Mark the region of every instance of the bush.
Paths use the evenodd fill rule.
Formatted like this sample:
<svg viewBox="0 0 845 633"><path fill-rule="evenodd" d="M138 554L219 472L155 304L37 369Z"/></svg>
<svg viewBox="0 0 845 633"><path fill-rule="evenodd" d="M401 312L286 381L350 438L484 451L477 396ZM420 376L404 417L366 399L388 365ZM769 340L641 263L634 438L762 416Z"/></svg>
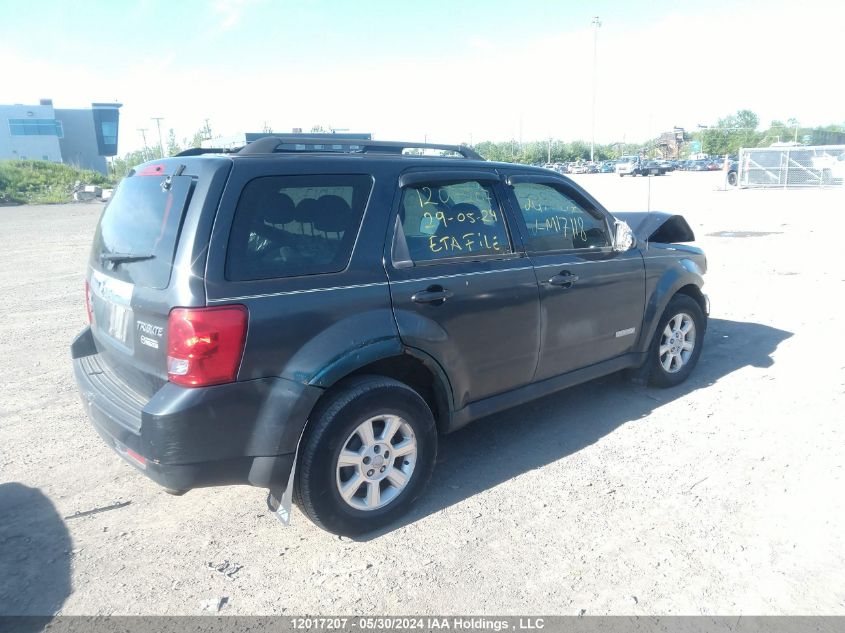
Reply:
<svg viewBox="0 0 845 633"><path fill-rule="evenodd" d="M103 187L113 186L111 179L96 171L84 170L68 165L44 161L26 160L14 160L12 161L0 161L0 202L11 203L58 203L72 200L73 187L77 181L85 185L97 185Z"/></svg>

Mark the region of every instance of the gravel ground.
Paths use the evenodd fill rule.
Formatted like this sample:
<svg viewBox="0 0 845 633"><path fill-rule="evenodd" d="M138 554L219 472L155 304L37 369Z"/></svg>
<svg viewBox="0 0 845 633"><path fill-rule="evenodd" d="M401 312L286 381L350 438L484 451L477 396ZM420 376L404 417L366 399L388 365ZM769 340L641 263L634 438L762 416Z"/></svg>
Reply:
<svg viewBox="0 0 845 633"><path fill-rule="evenodd" d="M365 541L344 540L318 530L295 510L293 526L285 528L265 510L263 491L246 487L198 490L181 497L169 496L110 452L87 423L74 387L67 345L85 323L81 279L100 204L0 208L0 376L0 614L198 614L208 600L224 614L387 613L450 614L845 614L845 496L843 492L845 373L842 302L845 274L838 241L845 232L845 191L720 191L721 174L677 173L654 179L593 175L575 177L613 210L645 209L650 196L651 209L679 210L689 219L711 264L706 287L712 302L711 324L699 366L687 384L668 390L645 389L611 376L476 423L445 439L431 488L405 522ZM128 503L97 514L73 517L74 513Z"/></svg>

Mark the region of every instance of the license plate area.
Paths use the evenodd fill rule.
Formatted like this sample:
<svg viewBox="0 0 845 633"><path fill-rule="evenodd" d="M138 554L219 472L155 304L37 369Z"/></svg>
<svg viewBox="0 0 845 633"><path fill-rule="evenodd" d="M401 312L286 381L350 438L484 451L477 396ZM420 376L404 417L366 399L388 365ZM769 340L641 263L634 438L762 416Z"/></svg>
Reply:
<svg viewBox="0 0 845 633"><path fill-rule="evenodd" d="M91 286L93 293L93 305L95 328L101 333L106 335L127 351L132 352L133 340L129 335L134 319L134 315L131 305L132 294L134 289L133 285L106 276L94 271L91 278Z"/></svg>
<svg viewBox="0 0 845 633"><path fill-rule="evenodd" d="M132 309L117 304L109 303L107 305L108 311L107 334L123 345L126 345L128 329L132 318Z"/></svg>

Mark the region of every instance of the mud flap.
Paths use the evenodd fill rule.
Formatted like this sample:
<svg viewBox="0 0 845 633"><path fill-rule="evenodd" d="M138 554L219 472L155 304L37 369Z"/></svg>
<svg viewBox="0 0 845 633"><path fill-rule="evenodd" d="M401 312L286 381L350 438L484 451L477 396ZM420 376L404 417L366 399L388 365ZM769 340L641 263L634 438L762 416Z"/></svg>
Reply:
<svg viewBox="0 0 845 633"><path fill-rule="evenodd" d="M270 489L266 500L268 509L286 526L290 526L292 510L292 497L298 458L299 448L307 426L307 421L297 444L293 462L286 487L281 495L281 499L279 499L279 490Z"/></svg>
<svg viewBox="0 0 845 633"><path fill-rule="evenodd" d="M646 361L638 367L628 369L625 374L626 378L632 383L639 386L647 386L650 375L650 365L648 361L648 356L646 356ZM649 350L652 348L649 345Z"/></svg>

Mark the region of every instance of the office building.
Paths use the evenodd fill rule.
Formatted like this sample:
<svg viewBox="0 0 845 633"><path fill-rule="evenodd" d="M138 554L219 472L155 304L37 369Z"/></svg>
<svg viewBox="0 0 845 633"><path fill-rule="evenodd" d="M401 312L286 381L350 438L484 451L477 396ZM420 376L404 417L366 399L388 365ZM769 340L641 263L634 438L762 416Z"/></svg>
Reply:
<svg viewBox="0 0 845 633"><path fill-rule="evenodd" d="M42 160L69 164L107 174L106 157L116 155L119 124L119 103L92 103L91 108L79 109L55 109L51 99L42 99L38 105L15 104L11 105L0 105L0 160Z"/></svg>

